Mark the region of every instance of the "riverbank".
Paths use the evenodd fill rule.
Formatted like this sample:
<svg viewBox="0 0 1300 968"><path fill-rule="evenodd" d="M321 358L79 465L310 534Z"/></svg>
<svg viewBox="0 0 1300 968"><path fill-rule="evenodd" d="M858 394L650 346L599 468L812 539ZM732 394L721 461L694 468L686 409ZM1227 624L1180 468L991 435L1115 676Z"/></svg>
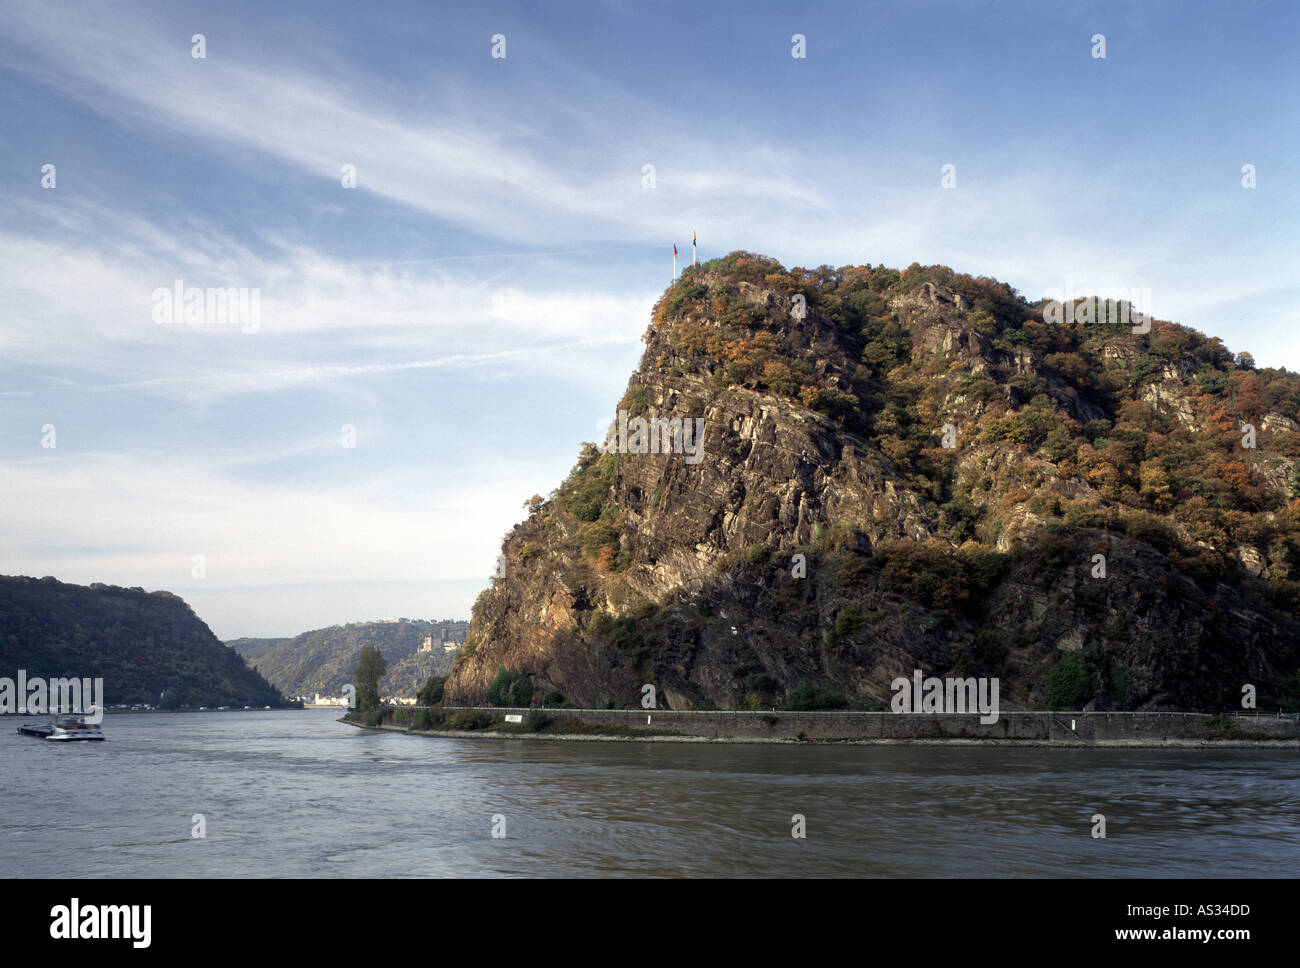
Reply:
<svg viewBox="0 0 1300 968"><path fill-rule="evenodd" d="M383 720L369 724L344 717L340 721L354 726L438 737L476 737L564 741L777 744L905 745L963 745L1142 748L1147 747L1300 748L1300 724L1295 716L1215 716L1198 713L1149 712L1143 713L1088 712L1060 713L1018 711L1002 713L996 723L980 723L978 715L906 714L871 712L776 712L600 710L533 710L498 708L452 709L447 707L422 713L418 707L386 707ZM506 716L519 717L519 722L506 722Z"/></svg>
<svg viewBox="0 0 1300 968"><path fill-rule="evenodd" d="M154 708L144 709L115 708L111 707L103 709L104 715L147 715L152 714L238 712L293 711L302 711L302 707L290 706L256 707L179 707L167 709ZM37 715L50 715L42 713Z"/></svg>

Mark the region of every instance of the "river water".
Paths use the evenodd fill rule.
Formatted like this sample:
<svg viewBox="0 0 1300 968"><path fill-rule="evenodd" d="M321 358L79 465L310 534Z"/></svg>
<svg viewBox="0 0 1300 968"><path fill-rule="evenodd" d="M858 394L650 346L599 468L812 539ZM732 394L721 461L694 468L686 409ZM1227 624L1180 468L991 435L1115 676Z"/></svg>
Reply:
<svg viewBox="0 0 1300 968"><path fill-rule="evenodd" d="M148 877L577 876L938 876L1300 876L1300 757L1295 750L1173 750L755 745L435 739L359 729L338 723L333 710L106 715L104 744L57 744L17 735L14 716L0 720L0 876ZM794 814L803 815L806 838L792 838ZM1106 838L1092 837L1097 813L1105 816ZM201 813L205 837L192 836Z"/></svg>

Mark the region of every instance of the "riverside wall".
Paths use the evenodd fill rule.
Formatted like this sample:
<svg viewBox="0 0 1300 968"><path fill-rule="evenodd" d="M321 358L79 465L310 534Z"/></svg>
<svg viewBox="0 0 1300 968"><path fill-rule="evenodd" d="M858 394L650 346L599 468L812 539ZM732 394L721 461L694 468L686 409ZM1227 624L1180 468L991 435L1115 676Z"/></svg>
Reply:
<svg viewBox="0 0 1300 968"><path fill-rule="evenodd" d="M755 742L800 740L862 742L972 740L1079 745L1172 744L1210 742L1277 742L1300 745L1300 716L1267 714L1214 717L1210 714L1166 712L1070 712L1002 711L995 723L981 723L979 714L848 712L610 710L537 709L553 721L542 734L565 734L565 720L588 727L607 727L644 734ZM474 707L475 711L490 713L505 730L521 729L505 722L505 715L525 715L534 710L497 707Z"/></svg>

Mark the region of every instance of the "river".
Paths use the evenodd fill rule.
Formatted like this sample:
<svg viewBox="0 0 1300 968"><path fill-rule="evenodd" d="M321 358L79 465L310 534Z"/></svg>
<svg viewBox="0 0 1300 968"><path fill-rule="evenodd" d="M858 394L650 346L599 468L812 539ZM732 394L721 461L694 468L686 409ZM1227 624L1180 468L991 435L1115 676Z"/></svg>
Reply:
<svg viewBox="0 0 1300 968"><path fill-rule="evenodd" d="M816 746L438 739L362 730L336 722L337 710L107 715L104 744L55 744L15 734L16 716L0 719L0 874L7 877L731 876L754 877L1130 876L1294 877L1300 874L1300 758L1294 750L1101 749L905 746ZM791 837L795 814L802 815L806 838ZM1097 813L1105 816L1106 838L1092 836Z"/></svg>

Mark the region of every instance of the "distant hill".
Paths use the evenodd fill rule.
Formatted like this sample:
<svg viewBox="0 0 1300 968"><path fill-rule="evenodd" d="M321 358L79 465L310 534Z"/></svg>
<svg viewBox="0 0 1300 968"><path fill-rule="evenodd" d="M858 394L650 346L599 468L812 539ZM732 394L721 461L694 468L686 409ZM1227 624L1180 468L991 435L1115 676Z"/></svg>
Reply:
<svg viewBox="0 0 1300 968"><path fill-rule="evenodd" d="M20 668L30 677L104 678L104 703L158 703L162 693L164 706L282 705L285 699L235 651L222 644L181 598L169 593L97 584L86 586L63 583L51 577L40 578L0 576L0 676L15 677Z"/></svg>
<svg viewBox="0 0 1300 968"><path fill-rule="evenodd" d="M251 660L259 657L274 646L290 641L288 638L241 638L232 640L227 640L224 644L232 648L247 660Z"/></svg>
<svg viewBox="0 0 1300 968"><path fill-rule="evenodd" d="M339 695L344 684L352 682L358 656L365 645L377 645L387 662L388 672L381 684L382 693L413 696L430 676L449 673L456 651L445 651L444 644L460 644L469 629L468 621L401 620L382 622L353 623L305 632L291 639L241 638L227 642L286 695Z"/></svg>

